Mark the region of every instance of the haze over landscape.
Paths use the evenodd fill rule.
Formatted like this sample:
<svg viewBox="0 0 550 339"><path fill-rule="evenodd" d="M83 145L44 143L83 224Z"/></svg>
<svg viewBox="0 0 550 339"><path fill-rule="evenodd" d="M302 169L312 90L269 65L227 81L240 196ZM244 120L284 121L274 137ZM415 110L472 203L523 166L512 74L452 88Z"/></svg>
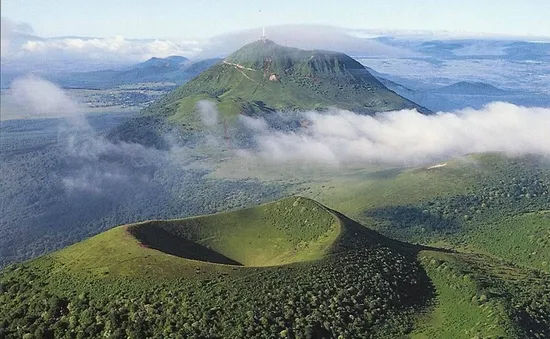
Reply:
<svg viewBox="0 0 550 339"><path fill-rule="evenodd" d="M2 2L0 134L0 338L550 338L550 26L546 23L550 7L546 1L407 1L365 2L346 0L330 6L311 1L254 3L239 1L209 3L96 1L92 3L11 1Z"/></svg>

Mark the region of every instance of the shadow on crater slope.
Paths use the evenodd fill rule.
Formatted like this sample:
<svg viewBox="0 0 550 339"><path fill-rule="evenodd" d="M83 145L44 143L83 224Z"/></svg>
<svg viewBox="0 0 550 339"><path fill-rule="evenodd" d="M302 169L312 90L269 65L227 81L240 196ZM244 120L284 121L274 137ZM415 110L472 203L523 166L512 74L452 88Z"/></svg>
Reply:
<svg viewBox="0 0 550 339"><path fill-rule="evenodd" d="M187 239L175 236L161 227L158 227L159 222L150 222L139 227L132 228L131 232L141 243L144 246L161 251L168 254L189 259L221 264L242 266L242 264L223 255L207 247Z"/></svg>
<svg viewBox="0 0 550 339"><path fill-rule="evenodd" d="M165 221L149 221L128 226L127 230L143 246L183 258L221 264L249 266L273 266L318 259L329 252L341 231L341 221L325 207L309 199L298 197L294 197L244 210L186 219Z"/></svg>

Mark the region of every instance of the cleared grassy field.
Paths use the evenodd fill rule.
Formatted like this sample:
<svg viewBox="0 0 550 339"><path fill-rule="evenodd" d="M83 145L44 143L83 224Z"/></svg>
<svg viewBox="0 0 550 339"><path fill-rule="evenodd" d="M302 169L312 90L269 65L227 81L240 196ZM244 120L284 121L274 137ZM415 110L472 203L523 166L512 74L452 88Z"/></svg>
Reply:
<svg viewBox="0 0 550 339"><path fill-rule="evenodd" d="M421 262L435 287L437 295L434 301L434 308L431 312L421 316L417 329L412 333L411 338L418 339L427 338L513 338L517 336L517 331L505 309L506 301L497 298L489 300L481 285L469 271L469 267L456 255L442 253L430 251L424 251L419 254Z"/></svg>

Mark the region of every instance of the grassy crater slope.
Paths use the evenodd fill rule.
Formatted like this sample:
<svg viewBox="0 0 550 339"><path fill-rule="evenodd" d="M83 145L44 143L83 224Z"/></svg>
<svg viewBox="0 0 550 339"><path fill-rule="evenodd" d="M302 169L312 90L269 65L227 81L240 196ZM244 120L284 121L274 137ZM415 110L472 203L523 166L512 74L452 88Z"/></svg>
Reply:
<svg viewBox="0 0 550 339"><path fill-rule="evenodd" d="M175 221L141 223L128 227L128 231L144 244L152 248L181 257L210 262L251 266L271 266L307 260L318 259L328 251L340 232L339 220L323 207L311 200L300 198L289 198L277 202L239 211Z"/></svg>
<svg viewBox="0 0 550 339"><path fill-rule="evenodd" d="M403 338L545 338L549 336L550 275L514 266L487 256L441 251L391 240L312 200L300 197L292 197L246 210L172 221L152 221L118 227L60 251L22 264L9 266L0 273L0 338L82 338L86 337L135 338Z"/></svg>
<svg viewBox="0 0 550 339"><path fill-rule="evenodd" d="M161 221L150 221L118 227L52 254L55 260L74 271L89 273L93 275L121 275L182 276L195 275L195 270L202 269L206 272L229 269L216 264L257 267L282 265L321 259L325 256L357 244L360 239L362 246L389 240L353 222L339 214L310 199L299 197L291 197L274 202L243 210L177 220Z"/></svg>

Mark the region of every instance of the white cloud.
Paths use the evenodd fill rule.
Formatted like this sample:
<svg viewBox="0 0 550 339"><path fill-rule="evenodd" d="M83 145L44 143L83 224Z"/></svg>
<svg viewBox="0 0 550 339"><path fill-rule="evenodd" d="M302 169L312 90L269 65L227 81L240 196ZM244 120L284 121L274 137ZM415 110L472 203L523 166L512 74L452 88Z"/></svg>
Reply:
<svg viewBox="0 0 550 339"><path fill-rule="evenodd" d="M33 34L34 32L32 26L26 23L11 20L5 17L1 17L0 22L0 26L1 30L0 33L2 37L7 37L12 36L16 34Z"/></svg>
<svg viewBox="0 0 550 339"><path fill-rule="evenodd" d="M1 47L0 51L2 60L16 55L20 49L21 44L27 41L32 41L40 38L33 36L33 28L28 24L11 20L5 17L0 17L0 31Z"/></svg>
<svg viewBox="0 0 550 339"><path fill-rule="evenodd" d="M427 41L434 40L455 40L476 39L480 39L488 41L528 41L533 39L545 42L550 42L550 36L520 35L481 32L463 31L433 30L425 30L413 29L409 30L403 29L352 29L354 30L349 30L350 34L358 37L369 38L390 37L398 39L411 40L423 40Z"/></svg>
<svg viewBox="0 0 550 339"><path fill-rule="evenodd" d="M196 54L200 49L197 41L174 42L165 40L128 40L121 36L116 36L109 38L93 38L89 39L81 38L56 38L39 41L27 41L21 45L20 55L31 56L50 56L58 54L75 57L86 57L90 59L111 59L118 57L128 61L142 61L154 57L166 57L172 55L181 55L188 56Z"/></svg>
<svg viewBox="0 0 550 339"><path fill-rule="evenodd" d="M202 122L206 127L211 127L217 124L218 120L218 112L216 106L212 101L206 100L200 100L196 105L197 110L200 116Z"/></svg>
<svg viewBox="0 0 550 339"><path fill-rule="evenodd" d="M334 166L351 164L384 163L415 165L450 157L479 152L502 152L513 155L530 153L549 156L550 150L550 108L527 108L505 103L498 102L490 104L479 110L468 109L451 113L443 112L429 116L410 110L381 113L372 117L334 109L327 113L310 112L304 113L304 117L309 122L308 126L297 131L287 132L263 128L255 135L256 147L252 150L246 150L245 154L259 157L267 161L321 164Z"/></svg>
<svg viewBox="0 0 550 339"><path fill-rule="evenodd" d="M193 40L170 41L161 39L151 40L145 40L127 39L121 36L117 36L105 38L61 37L47 39L32 35L33 30L31 26L25 23L15 22L2 16L1 54L3 71L16 71L20 72L52 70L84 70L99 69L143 61L153 57L165 57L173 55L192 57L201 51L202 42Z"/></svg>
<svg viewBox="0 0 550 339"><path fill-rule="evenodd" d="M2 17L2 41L1 52L3 72L8 71L22 73L32 71L77 71L102 69L118 67L146 60L152 57L164 57L172 55L180 55L193 58L223 57L248 43L255 41L260 37L261 29L251 29L229 34L222 35L203 40L168 40L164 39L148 40L127 39L121 36L102 38L64 37L44 38L33 35L33 28L29 25ZM424 52L414 44L425 41L443 39L461 39L478 37L487 40L509 39L511 37L487 36L465 33L418 31L373 30L349 29L319 25L285 25L267 27L267 37L282 45L307 49L319 49L340 51L355 56L362 56L386 58L405 58L426 56ZM491 55L501 55L502 51L491 47L483 46L481 52ZM381 41L376 37L391 37L395 39ZM537 39L544 41L549 40L542 37ZM462 53L472 52L466 48ZM532 40L537 37L528 37Z"/></svg>
<svg viewBox="0 0 550 339"><path fill-rule="evenodd" d="M64 118L59 126L58 139L62 144L62 152L65 157L68 170L58 177L59 181L67 191L83 191L94 193L112 192L133 185L146 185L149 178L138 170L143 167L160 165L164 158L169 158L168 153L133 143L113 143L95 132L88 122L79 104L72 99L61 89L52 83L35 76L27 76L15 80L12 86L12 95L21 108L33 116L44 118Z"/></svg>
<svg viewBox="0 0 550 339"><path fill-rule="evenodd" d="M246 128L259 132L266 131L269 127L268 123L265 120L261 118L254 118L243 115L239 115L239 120Z"/></svg>
<svg viewBox="0 0 550 339"><path fill-rule="evenodd" d="M276 26L266 27L266 32L267 38L277 43L282 45L304 49L311 49L332 50L354 55L358 55L374 57L408 57L421 56L421 54L405 48L390 46L378 41L353 34L348 30L343 28L321 25L284 25ZM261 34L261 28L250 29L230 34L226 34L214 37L210 39L202 46L203 50L199 55L203 57L213 57L225 56L246 44L258 40Z"/></svg>
<svg viewBox="0 0 550 339"><path fill-rule="evenodd" d="M84 118L82 114L78 114L81 110L78 104L73 100L62 90L50 82L29 74L29 76L18 78L12 82L10 95L7 99L16 104L21 112L26 112L29 116L48 117L60 117L69 118L73 123L78 124L83 123Z"/></svg>
<svg viewBox="0 0 550 339"><path fill-rule="evenodd" d="M232 34L223 35L204 40L182 40L178 41L161 39L151 40L127 39L121 36L104 38L59 37L45 39L29 34L33 31L30 25L22 23L16 23L2 16L2 63L14 62L36 64L37 70L44 69L44 64L60 66L68 61L75 61L88 66L101 61L107 64L122 64L143 61L152 57L164 57L172 55L181 55L187 57L223 57L246 44L259 39L260 29L251 29ZM406 56L419 56L420 54L400 47L390 46L372 39L366 39L350 34L346 29L319 25L288 25L267 27L268 38L280 44L299 48L335 50L354 55L383 56L401 57ZM24 68L19 63L17 68Z"/></svg>

